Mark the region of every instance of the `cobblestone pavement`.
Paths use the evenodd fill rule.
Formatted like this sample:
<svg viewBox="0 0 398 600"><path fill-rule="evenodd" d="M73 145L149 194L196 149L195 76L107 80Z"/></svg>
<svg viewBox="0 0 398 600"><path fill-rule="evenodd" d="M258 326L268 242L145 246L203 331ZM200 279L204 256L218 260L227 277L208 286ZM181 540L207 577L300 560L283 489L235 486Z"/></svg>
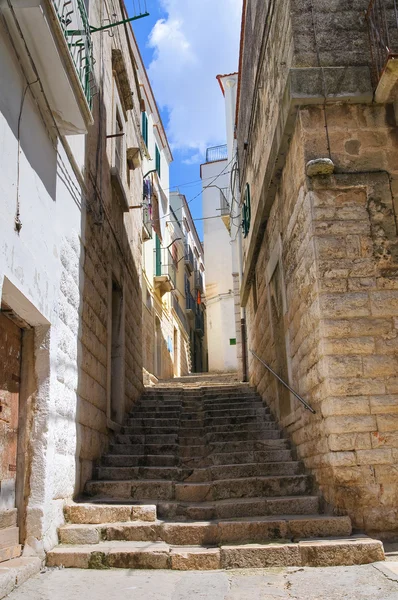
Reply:
<svg viewBox="0 0 398 600"><path fill-rule="evenodd" d="M379 600L398 600L398 563L378 563L374 565L347 567L315 568L300 568L230 571L198 572L120 570L96 571L92 570L62 569L46 570L28 581L8 596L6 600L75 600L79 598L86 600L270 600Z"/></svg>

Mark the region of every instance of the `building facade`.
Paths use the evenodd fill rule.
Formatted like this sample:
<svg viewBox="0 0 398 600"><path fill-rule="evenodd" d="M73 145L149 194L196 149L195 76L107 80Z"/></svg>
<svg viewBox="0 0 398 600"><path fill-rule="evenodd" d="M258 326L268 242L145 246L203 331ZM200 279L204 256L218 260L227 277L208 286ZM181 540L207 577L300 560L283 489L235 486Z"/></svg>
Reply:
<svg viewBox="0 0 398 600"><path fill-rule="evenodd" d="M185 317L185 330L188 335L187 341L188 345L189 367L190 372L199 373L207 371L207 346L206 321L205 275L204 252L185 195L173 191L170 196L171 213L175 236L179 240L178 249L178 260L177 283L175 295L178 311L183 313Z"/></svg>
<svg viewBox="0 0 398 600"><path fill-rule="evenodd" d="M327 504L335 511L350 516L355 527L386 538L397 536L398 390L397 386L398 248L396 209L398 155L396 145L396 70L387 49L396 50L397 32L392 2L360 0L350 4L270 0L263 3L247 0L244 4L238 95L237 138L244 228L241 300L247 312L249 351L250 381L257 387L297 447L298 454L313 473ZM313 415L273 377L259 359L268 364L314 408Z"/></svg>
<svg viewBox="0 0 398 600"><path fill-rule="evenodd" d="M231 177L231 169L232 159L228 160L228 149L226 145L207 149L205 163L201 165L203 221L204 225L204 246L206 269L207 336L208 344L209 370L213 372L221 372L236 371L238 363L237 356L237 342L235 317L234 286L232 249L230 243L231 218L227 199L229 194Z"/></svg>
<svg viewBox="0 0 398 600"><path fill-rule="evenodd" d="M138 76L142 65L123 3L38 0L24 3L9 0L0 3L0 69L1 75L0 119L1 144L0 192L1 218L0 267L0 386L1 392L0 415L0 537L8 542L0 544L0 561L20 554L20 546L41 557L57 543L57 528L64 522L63 509L66 502L79 494L92 473L94 463L107 447L110 434L120 428L124 416L143 391L141 263L143 221L142 196L146 151L141 130L144 97ZM112 24L112 36L106 29Z"/></svg>

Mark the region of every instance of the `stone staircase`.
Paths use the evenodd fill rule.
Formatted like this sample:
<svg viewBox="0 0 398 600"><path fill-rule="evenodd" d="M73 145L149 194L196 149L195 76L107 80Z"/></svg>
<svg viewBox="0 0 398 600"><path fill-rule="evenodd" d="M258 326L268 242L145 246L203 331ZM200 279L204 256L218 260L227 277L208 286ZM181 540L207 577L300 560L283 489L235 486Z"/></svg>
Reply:
<svg viewBox="0 0 398 600"><path fill-rule="evenodd" d="M66 524L59 531L60 545L47 554L47 565L86 568L109 568L210 569L279 566L316 566L362 564L385 559L382 543L363 536L352 536L350 518L322 514L320 497L314 492L313 483L260 398L248 385L214 377L210 380L200 377L161 385L148 389L127 419L121 433L116 434L107 455L103 456L95 480L87 483L83 501L65 507Z"/></svg>

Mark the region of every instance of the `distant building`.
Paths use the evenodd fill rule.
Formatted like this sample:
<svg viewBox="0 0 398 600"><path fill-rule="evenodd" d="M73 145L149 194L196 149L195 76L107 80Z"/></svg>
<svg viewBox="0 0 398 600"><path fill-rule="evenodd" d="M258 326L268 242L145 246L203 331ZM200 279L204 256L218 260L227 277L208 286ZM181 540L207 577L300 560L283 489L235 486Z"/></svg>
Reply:
<svg viewBox="0 0 398 600"><path fill-rule="evenodd" d="M206 309L205 292L205 272L204 251L197 232L188 204L184 195L177 192L170 193L171 217L176 237L179 238L178 251L178 262L177 285L175 293L175 307L185 315L185 322L187 326L189 345L190 371L199 373L207 371Z"/></svg>
<svg viewBox="0 0 398 600"><path fill-rule="evenodd" d="M236 320L234 298L234 284L232 254L228 229L230 229L230 212L227 201L230 185L231 176L226 145L207 149L206 162L201 165L204 244L206 271L207 336L208 349L209 371L223 372L238 370L237 351Z"/></svg>

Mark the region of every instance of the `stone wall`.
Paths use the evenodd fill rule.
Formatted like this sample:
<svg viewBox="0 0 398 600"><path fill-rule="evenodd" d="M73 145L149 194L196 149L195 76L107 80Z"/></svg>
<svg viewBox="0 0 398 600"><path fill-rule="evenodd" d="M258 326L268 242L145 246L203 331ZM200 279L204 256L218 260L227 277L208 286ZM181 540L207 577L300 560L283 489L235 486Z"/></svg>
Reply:
<svg viewBox="0 0 398 600"><path fill-rule="evenodd" d="M393 207L395 130L392 124L390 107L339 104L327 108L331 154L336 166L335 176L309 179L305 177L305 161L325 154L324 116L322 107L304 107L300 109L279 187L272 207L256 263L257 311L252 287L248 304L249 347L276 370L285 375L290 383L317 411L314 416L283 389L254 357L250 357L251 379L291 437L306 465L313 473L327 504L337 512L349 514L355 527L386 538L398 536L396 499L398 452L397 386L398 292L398 247L396 218ZM272 280L277 268L279 272L278 286Z"/></svg>

